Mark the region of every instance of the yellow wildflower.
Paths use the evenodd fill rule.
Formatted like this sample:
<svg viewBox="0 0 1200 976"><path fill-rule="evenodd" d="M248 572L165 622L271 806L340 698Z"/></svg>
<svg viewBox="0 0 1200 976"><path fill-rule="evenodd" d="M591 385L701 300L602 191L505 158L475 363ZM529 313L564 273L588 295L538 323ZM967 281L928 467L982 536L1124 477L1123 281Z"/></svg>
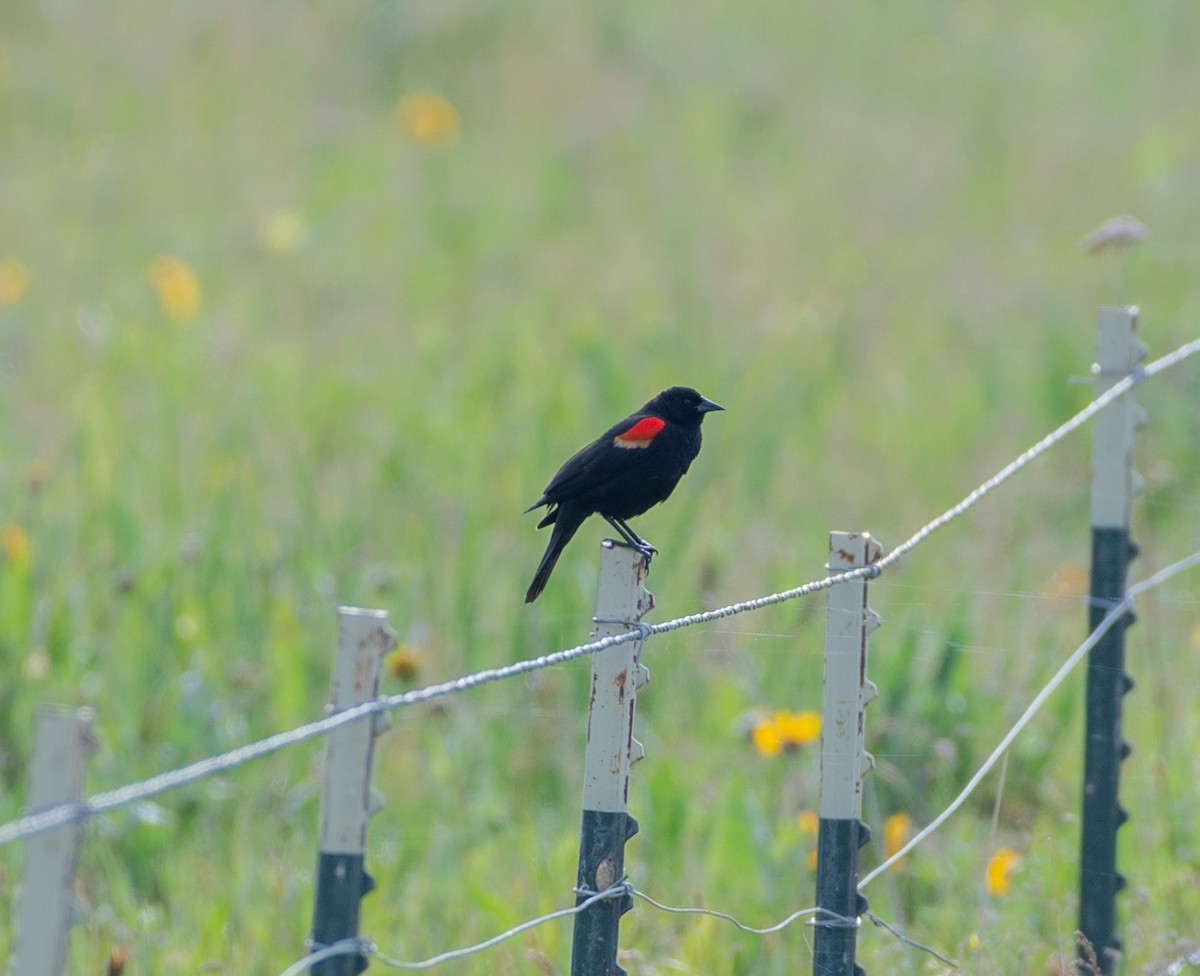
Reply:
<svg viewBox="0 0 1200 976"><path fill-rule="evenodd" d="M26 264L17 258L9 256L0 258L0 304L14 304L20 300L27 287L30 273Z"/></svg>
<svg viewBox="0 0 1200 976"><path fill-rule="evenodd" d="M907 814L900 812L890 816L884 821L883 830L883 841L885 856L889 858L896 854L908 841L912 835L913 822Z"/></svg>
<svg viewBox="0 0 1200 976"><path fill-rule="evenodd" d="M817 871L818 863L818 853L815 848L807 852L805 862L808 869L813 872Z"/></svg>
<svg viewBox="0 0 1200 976"><path fill-rule="evenodd" d="M1020 859L1018 852L1008 847L1002 847L991 856L986 867L985 882L988 892L994 896L1001 897L1008 893L1010 886L1012 873Z"/></svg>
<svg viewBox="0 0 1200 976"><path fill-rule="evenodd" d="M751 730L751 740L755 748L762 754L768 756L777 755L782 751L784 744L776 724L772 719L765 719L756 723Z"/></svg>
<svg viewBox="0 0 1200 976"><path fill-rule="evenodd" d="M819 737L821 729L821 720L820 715L812 711L793 712L786 710L780 710L776 712L774 720L781 738L785 745L796 746L808 744Z"/></svg>
<svg viewBox="0 0 1200 976"><path fill-rule="evenodd" d="M416 678L419 672L419 662L418 657L411 647L401 643L398 647L387 655L384 662L386 668L391 675L401 680L412 680Z"/></svg>
<svg viewBox="0 0 1200 976"><path fill-rule="evenodd" d="M148 273L153 287L159 299L163 312L175 321L184 322L193 319L198 312L201 294L198 279L189 266L179 259L172 256L160 255L152 259L148 266Z"/></svg>
<svg viewBox="0 0 1200 976"><path fill-rule="evenodd" d="M0 548L7 562L16 567L22 567L28 564L31 554L31 545L27 534L20 526L11 522L5 524L0 530Z"/></svg>
<svg viewBox="0 0 1200 976"><path fill-rule="evenodd" d="M819 828L819 818L817 813L810 809L804 809L798 812L797 818L800 828L803 833L809 835L816 835Z"/></svg>
<svg viewBox="0 0 1200 976"><path fill-rule="evenodd" d="M782 709L776 711L772 716L756 722L751 731L751 741L761 754L768 755L776 755L785 750L792 750L813 741L820 736L821 722L820 717L817 713L809 711L797 712Z"/></svg>
<svg viewBox="0 0 1200 976"><path fill-rule="evenodd" d="M454 105L441 95L431 91L420 91L403 96L396 104L393 115L396 126L420 143L436 148L445 148L456 143L460 130L459 115Z"/></svg>
<svg viewBox="0 0 1200 976"><path fill-rule="evenodd" d="M978 951L981 947L982 943L978 933L973 933L968 936L966 944L967 949L971 951Z"/></svg>

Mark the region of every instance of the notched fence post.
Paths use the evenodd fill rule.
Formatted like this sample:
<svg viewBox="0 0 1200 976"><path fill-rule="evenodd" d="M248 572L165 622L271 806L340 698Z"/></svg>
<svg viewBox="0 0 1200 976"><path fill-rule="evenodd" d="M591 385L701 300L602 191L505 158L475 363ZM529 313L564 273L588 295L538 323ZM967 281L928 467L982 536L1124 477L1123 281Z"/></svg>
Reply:
<svg viewBox="0 0 1200 976"><path fill-rule="evenodd" d="M78 847L84 827L83 821L73 821L32 836L25 841L24 867L18 899L14 950L9 969L11 976L60 976L65 969L69 928L73 921L73 886ZM93 732L94 712L90 709L69 710L49 708L38 711L31 765L26 813L35 813L64 803L79 802L82 796L87 760L97 749Z"/></svg>
<svg viewBox="0 0 1200 976"><path fill-rule="evenodd" d="M867 636L878 626L879 618L868 606L868 579L862 577L836 584L828 589L823 700L816 906L823 911L815 918L813 976L850 976L864 972L855 962L857 920L867 909L866 900L857 890L859 848L869 840L870 832L861 819L862 781L874 762L865 749L865 706L877 697L877 687L867 679ZM834 574L874 565L881 557L881 546L867 533L832 532L830 538L829 573Z"/></svg>
<svg viewBox="0 0 1200 976"><path fill-rule="evenodd" d="M637 821L627 813L629 767L644 755L641 744L632 736L637 690L649 680L648 670L639 662L645 636L592 654L592 676L585 762L580 851L576 887L577 905L596 893L604 891L624 877L624 843L638 831ZM642 616L653 608L653 599L643 586L647 561L638 551L608 540L602 543L595 619L597 639L638 629ZM572 976L616 976L625 972L616 962L620 916L631 908L631 897L627 895L594 903L575 916L571 969Z"/></svg>
<svg viewBox="0 0 1200 976"><path fill-rule="evenodd" d="M1131 610L1112 626L1089 653L1086 683L1085 747L1081 837L1079 930L1091 948L1103 974L1112 974L1122 945L1115 924L1115 895L1126 883L1116 867L1116 831L1128 818L1118 802L1120 764L1132 751L1121 735L1123 697L1133 686L1132 678L1125 670L1125 630L1135 620ZM1092 556L1088 627L1093 632L1112 608L1125 598L1127 569L1137 550L1130 537L1131 500L1141 483L1133 467L1135 430L1144 420L1144 414L1129 391L1099 412L1094 420L1093 475L1091 494ZM1148 350L1136 335L1138 309L1131 307L1104 307L1100 311L1094 393L1099 396L1136 369Z"/></svg>
<svg viewBox="0 0 1200 976"><path fill-rule="evenodd" d="M363 864L368 819L375 806L370 785L374 743L380 723L378 715L370 715L331 731L326 743L320 848L310 944L315 949L358 936L360 899L375 887ZM385 611L343 607L338 610L338 641L328 710L331 714L378 698L383 656L397 643ZM313 976L354 976L368 967L366 955L355 953L331 957L312 966Z"/></svg>

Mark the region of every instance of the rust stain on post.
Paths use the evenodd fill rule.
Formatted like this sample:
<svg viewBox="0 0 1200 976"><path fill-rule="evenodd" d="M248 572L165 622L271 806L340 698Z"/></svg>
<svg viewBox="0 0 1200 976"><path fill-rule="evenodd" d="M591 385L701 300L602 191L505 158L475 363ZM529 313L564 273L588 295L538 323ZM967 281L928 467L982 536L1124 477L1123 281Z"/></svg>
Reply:
<svg viewBox="0 0 1200 976"><path fill-rule="evenodd" d="M623 705L626 695L626 687L628 676L628 669L623 669L614 676L613 685L618 688L618 701Z"/></svg>

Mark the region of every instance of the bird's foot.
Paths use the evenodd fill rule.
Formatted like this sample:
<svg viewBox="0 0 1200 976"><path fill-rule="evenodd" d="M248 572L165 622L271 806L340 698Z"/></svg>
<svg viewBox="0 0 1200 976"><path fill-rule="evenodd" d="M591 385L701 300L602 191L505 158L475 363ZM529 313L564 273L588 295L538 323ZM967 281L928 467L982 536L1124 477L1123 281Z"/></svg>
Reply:
<svg viewBox="0 0 1200 976"><path fill-rule="evenodd" d="M648 569L653 556L658 553L658 549L644 540L639 539L637 542L626 540L610 539L608 541L617 546L631 549L639 553L644 559Z"/></svg>
<svg viewBox="0 0 1200 976"><path fill-rule="evenodd" d="M653 555L659 551L655 548L644 541L640 547L635 547L643 557L645 569L645 574L649 572Z"/></svg>

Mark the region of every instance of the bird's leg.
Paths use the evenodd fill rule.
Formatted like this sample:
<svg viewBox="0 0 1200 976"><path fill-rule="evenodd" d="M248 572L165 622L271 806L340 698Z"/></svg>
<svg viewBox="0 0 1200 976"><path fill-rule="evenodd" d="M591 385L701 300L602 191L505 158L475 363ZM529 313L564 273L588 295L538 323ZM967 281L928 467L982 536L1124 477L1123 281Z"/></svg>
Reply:
<svg viewBox="0 0 1200 976"><path fill-rule="evenodd" d="M650 543L640 538L624 520L618 519L619 524L624 528L633 544L636 548L649 558L652 554L657 554L658 550Z"/></svg>
<svg viewBox="0 0 1200 976"><path fill-rule="evenodd" d="M658 552L656 548L641 538L621 519L615 517L603 516L622 537L625 543L639 552L649 564L651 557Z"/></svg>
<svg viewBox="0 0 1200 976"><path fill-rule="evenodd" d="M612 517L607 516L603 516L608 523L618 532L622 539L624 544L630 547L638 548L634 538L636 538L622 522Z"/></svg>

